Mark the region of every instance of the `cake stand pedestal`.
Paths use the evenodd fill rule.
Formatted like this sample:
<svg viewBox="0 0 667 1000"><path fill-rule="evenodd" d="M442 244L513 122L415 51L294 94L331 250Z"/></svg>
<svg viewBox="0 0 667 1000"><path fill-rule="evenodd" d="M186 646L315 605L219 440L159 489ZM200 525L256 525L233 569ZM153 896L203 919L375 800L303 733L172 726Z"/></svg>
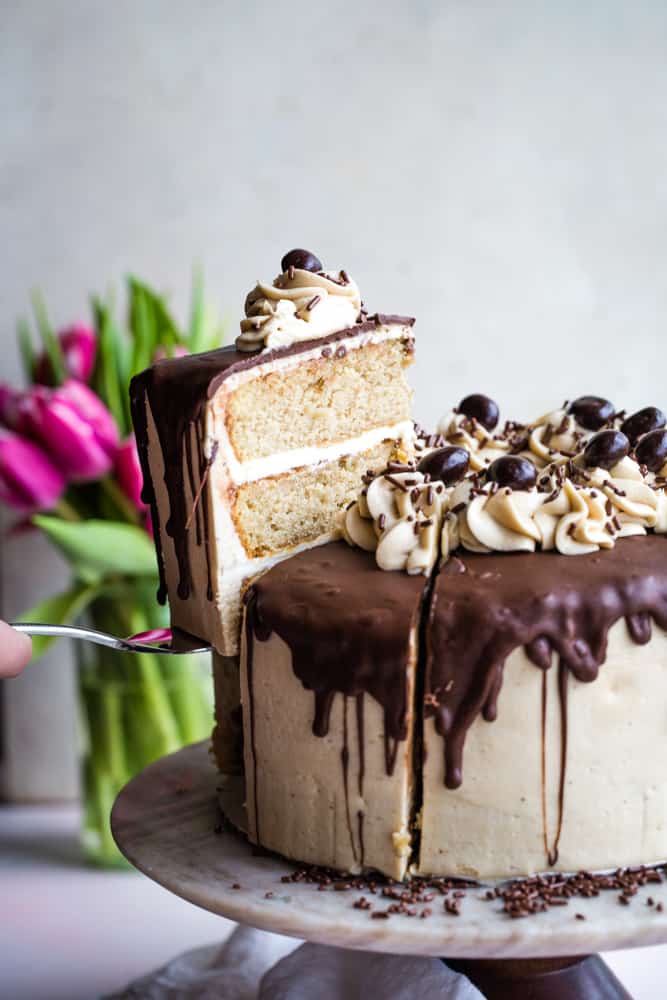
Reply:
<svg viewBox="0 0 667 1000"><path fill-rule="evenodd" d="M443 911L436 895L428 920L395 915L387 919L372 919L369 912L352 906L362 891L318 891L314 884L281 882L282 876L292 874L296 866L274 856L256 852L238 832L221 827L216 791L220 780L209 757L207 744L200 743L159 760L133 779L121 792L112 811L112 829L119 848L135 867L176 895L226 918L273 932L333 946L398 954L445 957L447 964L468 976L489 1000L619 1000L630 996L595 951L667 943L667 884L642 888L628 906L620 906L617 892L609 891L588 899L573 898L568 905L522 919L512 919L501 911L498 901L485 901L483 889L468 889L458 918ZM663 903L663 910L647 906L648 895ZM231 794L240 813L241 803L232 783Z"/></svg>

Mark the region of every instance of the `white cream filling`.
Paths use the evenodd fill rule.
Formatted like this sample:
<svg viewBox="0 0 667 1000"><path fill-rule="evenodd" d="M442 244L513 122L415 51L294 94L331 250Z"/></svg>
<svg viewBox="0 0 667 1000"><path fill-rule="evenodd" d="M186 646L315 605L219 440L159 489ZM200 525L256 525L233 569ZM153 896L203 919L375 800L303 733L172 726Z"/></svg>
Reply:
<svg viewBox="0 0 667 1000"><path fill-rule="evenodd" d="M235 486L283 474L292 470L330 462L349 454L353 454L370 449L386 440L399 440L406 445L413 437L413 421L404 421L396 424L376 427L356 437L346 439L327 446L312 445L242 462L238 461L226 430L218 441L218 452L216 461L222 460L227 468L230 480Z"/></svg>

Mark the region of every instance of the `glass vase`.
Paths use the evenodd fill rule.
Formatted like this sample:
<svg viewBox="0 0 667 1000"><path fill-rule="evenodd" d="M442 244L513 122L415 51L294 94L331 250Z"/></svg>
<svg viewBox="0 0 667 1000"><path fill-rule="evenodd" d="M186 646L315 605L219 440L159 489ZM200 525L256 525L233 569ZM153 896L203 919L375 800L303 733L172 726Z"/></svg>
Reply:
<svg viewBox="0 0 667 1000"><path fill-rule="evenodd" d="M210 657L206 655L187 655L173 656L125 653L90 644L78 644L80 725L82 740L82 761L83 847L88 861L108 867L122 867L127 865L114 843L110 827L110 814L115 798L127 781L153 761L186 745L210 737L213 721L213 696ZM116 635L123 636L169 625L167 613L154 600L154 585L146 588L133 583L94 601L89 608L88 620L92 627Z"/></svg>

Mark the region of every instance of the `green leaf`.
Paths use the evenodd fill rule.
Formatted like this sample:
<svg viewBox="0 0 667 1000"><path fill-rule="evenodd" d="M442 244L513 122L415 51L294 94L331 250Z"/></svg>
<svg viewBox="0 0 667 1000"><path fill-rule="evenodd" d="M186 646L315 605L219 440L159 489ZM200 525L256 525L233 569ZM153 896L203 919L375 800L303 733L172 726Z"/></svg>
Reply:
<svg viewBox="0 0 667 1000"><path fill-rule="evenodd" d="M146 532L140 527L119 522L92 520L77 523L67 522L55 517L37 514L32 521L44 531L51 541L71 564L77 576L88 583L95 582L109 574L120 574L132 576L156 576L156 557L153 543Z"/></svg>
<svg viewBox="0 0 667 1000"><path fill-rule="evenodd" d="M64 357L60 343L49 321L45 304L40 292L35 290L32 295L32 302L38 329L51 365L55 385L61 385L65 380L67 375Z"/></svg>
<svg viewBox="0 0 667 1000"><path fill-rule="evenodd" d="M157 346L157 340L153 314L149 302L140 286L131 280L130 285L130 328L134 341L131 367L133 372L139 372L150 365Z"/></svg>
<svg viewBox="0 0 667 1000"><path fill-rule="evenodd" d="M113 319L111 307L98 298L93 298L93 309L98 337L98 349L93 382L96 391L106 404L114 417L123 436L129 431L128 410L125 398L127 394L127 378L126 374L128 347Z"/></svg>
<svg viewBox="0 0 667 1000"><path fill-rule="evenodd" d="M130 305L130 329L135 339L135 350L132 368L132 375L151 364L156 351L159 346L165 347L170 354L169 348L185 341L169 311L163 297L131 275L128 280Z"/></svg>
<svg viewBox="0 0 667 1000"><path fill-rule="evenodd" d="M26 611L22 617L23 621L36 623L65 624L71 624L77 619L99 592L99 587L80 583L68 590L48 598ZM40 636L35 636L32 641L33 645L33 660L43 655L56 639L54 637Z"/></svg>
<svg viewBox="0 0 667 1000"><path fill-rule="evenodd" d="M17 322L17 330L19 346L25 377L28 383L32 383L34 379L37 358L33 343L29 325L25 318L20 318Z"/></svg>

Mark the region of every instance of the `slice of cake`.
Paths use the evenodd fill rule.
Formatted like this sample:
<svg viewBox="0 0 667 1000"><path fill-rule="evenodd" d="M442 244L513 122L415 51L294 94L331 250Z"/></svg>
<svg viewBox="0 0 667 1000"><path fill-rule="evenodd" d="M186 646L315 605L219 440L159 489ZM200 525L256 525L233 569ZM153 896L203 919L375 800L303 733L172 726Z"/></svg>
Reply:
<svg viewBox="0 0 667 1000"><path fill-rule="evenodd" d="M426 586L425 576L378 572L372 555L339 542L302 553L270 569L247 591L242 672L246 793L249 837L254 842L291 858L353 872L376 868L398 879L405 875L412 848L410 825L413 788L413 718L420 610Z"/></svg>
<svg viewBox="0 0 667 1000"><path fill-rule="evenodd" d="M247 580L289 554L338 537L337 515L355 495L360 478L367 468L383 466L394 455L408 455L412 440L411 393L403 373L413 358L412 318L377 314L370 317L362 310L358 288L345 271L325 271L315 256L299 249L283 257L282 271L272 284L258 283L246 300L246 313L236 345L201 355L161 360L133 380L131 389L133 417L144 476L146 501L151 505L161 576L161 600L169 596L172 624L210 641L224 657L238 654L240 593Z"/></svg>

